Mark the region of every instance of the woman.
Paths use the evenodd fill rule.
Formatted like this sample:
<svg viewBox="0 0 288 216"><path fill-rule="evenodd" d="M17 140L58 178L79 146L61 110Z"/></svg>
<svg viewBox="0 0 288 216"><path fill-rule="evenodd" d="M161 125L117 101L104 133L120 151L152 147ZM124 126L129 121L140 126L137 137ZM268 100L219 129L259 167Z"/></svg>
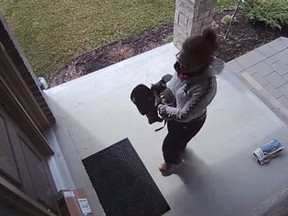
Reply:
<svg viewBox="0 0 288 216"><path fill-rule="evenodd" d="M182 49L176 56L177 60L174 66L176 73L168 84L168 87L176 99L176 107L169 106L166 104L165 93L161 95L161 102L156 102L157 108L160 115L163 119L167 120L168 133L164 140L162 148L165 162L160 165L159 169L162 175L166 176L172 173L174 167L178 165L182 162L182 155L188 143L199 131L205 123L207 106L211 103L216 93L217 85L215 75L220 73L222 71L224 64L221 60L214 58L214 54L217 48L216 35L214 31L210 29L205 29L202 35L194 37L187 38L183 44Z"/></svg>

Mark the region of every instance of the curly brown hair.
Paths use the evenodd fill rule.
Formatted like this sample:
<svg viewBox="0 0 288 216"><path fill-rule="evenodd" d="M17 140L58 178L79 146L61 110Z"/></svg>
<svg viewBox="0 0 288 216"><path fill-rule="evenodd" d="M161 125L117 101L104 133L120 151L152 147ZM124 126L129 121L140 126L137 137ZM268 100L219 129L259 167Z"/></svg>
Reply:
<svg viewBox="0 0 288 216"><path fill-rule="evenodd" d="M205 29L202 34L194 37L190 37L185 40L182 46L182 50L181 51L178 59L183 71L185 71L185 73L193 73L202 70L210 65L213 60L214 54L218 47L217 42L217 37L215 32L211 29Z"/></svg>

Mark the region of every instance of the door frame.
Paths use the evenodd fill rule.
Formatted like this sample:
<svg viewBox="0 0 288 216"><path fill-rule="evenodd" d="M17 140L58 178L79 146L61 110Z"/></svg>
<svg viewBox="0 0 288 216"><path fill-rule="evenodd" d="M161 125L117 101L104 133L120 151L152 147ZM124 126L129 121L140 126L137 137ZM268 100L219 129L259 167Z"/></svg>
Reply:
<svg viewBox="0 0 288 216"><path fill-rule="evenodd" d="M0 10L0 102L7 112L30 140L35 148L46 158L50 157L54 154L53 150L49 144L45 137L45 131L51 127L55 123L55 119L45 100L44 96L38 84L38 80L9 27L3 15ZM3 176L0 175L0 201L29 215L34 216L55 216L57 215L47 209L28 195L18 188L11 182Z"/></svg>
<svg viewBox="0 0 288 216"><path fill-rule="evenodd" d="M21 77L16 78L17 76L13 77L12 74L17 74L17 70L8 55L1 42L0 43L0 96L0 101L6 109L19 125L23 130L36 145L41 152L46 156L53 155L53 151L44 136L44 131L42 132L32 119L31 115L29 115L27 109L25 109L21 100L25 100L25 106L32 108L32 104L25 96L25 88L20 86L26 83L21 82ZM20 96L15 93L16 89L21 95L21 99L19 100ZM9 79L8 82L5 80Z"/></svg>
<svg viewBox="0 0 288 216"><path fill-rule="evenodd" d="M13 208L16 208L25 213L28 215L35 216L56 216L56 215L38 203L20 190L8 181L2 177L0 175L0 200L5 203L9 205L13 204Z"/></svg>

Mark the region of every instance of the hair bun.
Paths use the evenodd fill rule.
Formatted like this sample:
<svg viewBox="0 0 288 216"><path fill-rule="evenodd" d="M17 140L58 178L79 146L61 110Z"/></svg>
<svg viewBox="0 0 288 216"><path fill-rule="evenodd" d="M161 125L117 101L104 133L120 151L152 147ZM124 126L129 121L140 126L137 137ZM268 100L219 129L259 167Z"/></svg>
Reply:
<svg viewBox="0 0 288 216"><path fill-rule="evenodd" d="M217 44L216 39L217 37L215 31L209 28L207 29L205 29L202 34L203 39L209 43L210 44L214 46Z"/></svg>

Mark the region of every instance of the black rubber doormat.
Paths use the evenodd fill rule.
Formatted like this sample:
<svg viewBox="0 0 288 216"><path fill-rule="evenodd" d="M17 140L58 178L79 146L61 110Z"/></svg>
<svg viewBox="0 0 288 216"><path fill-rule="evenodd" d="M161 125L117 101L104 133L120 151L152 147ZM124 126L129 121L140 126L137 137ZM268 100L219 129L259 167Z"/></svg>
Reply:
<svg viewBox="0 0 288 216"><path fill-rule="evenodd" d="M97 193L102 206L107 216L160 216L170 210L169 206L138 155L128 139L127 138L97 153L86 158L82 161L93 185Z"/></svg>

